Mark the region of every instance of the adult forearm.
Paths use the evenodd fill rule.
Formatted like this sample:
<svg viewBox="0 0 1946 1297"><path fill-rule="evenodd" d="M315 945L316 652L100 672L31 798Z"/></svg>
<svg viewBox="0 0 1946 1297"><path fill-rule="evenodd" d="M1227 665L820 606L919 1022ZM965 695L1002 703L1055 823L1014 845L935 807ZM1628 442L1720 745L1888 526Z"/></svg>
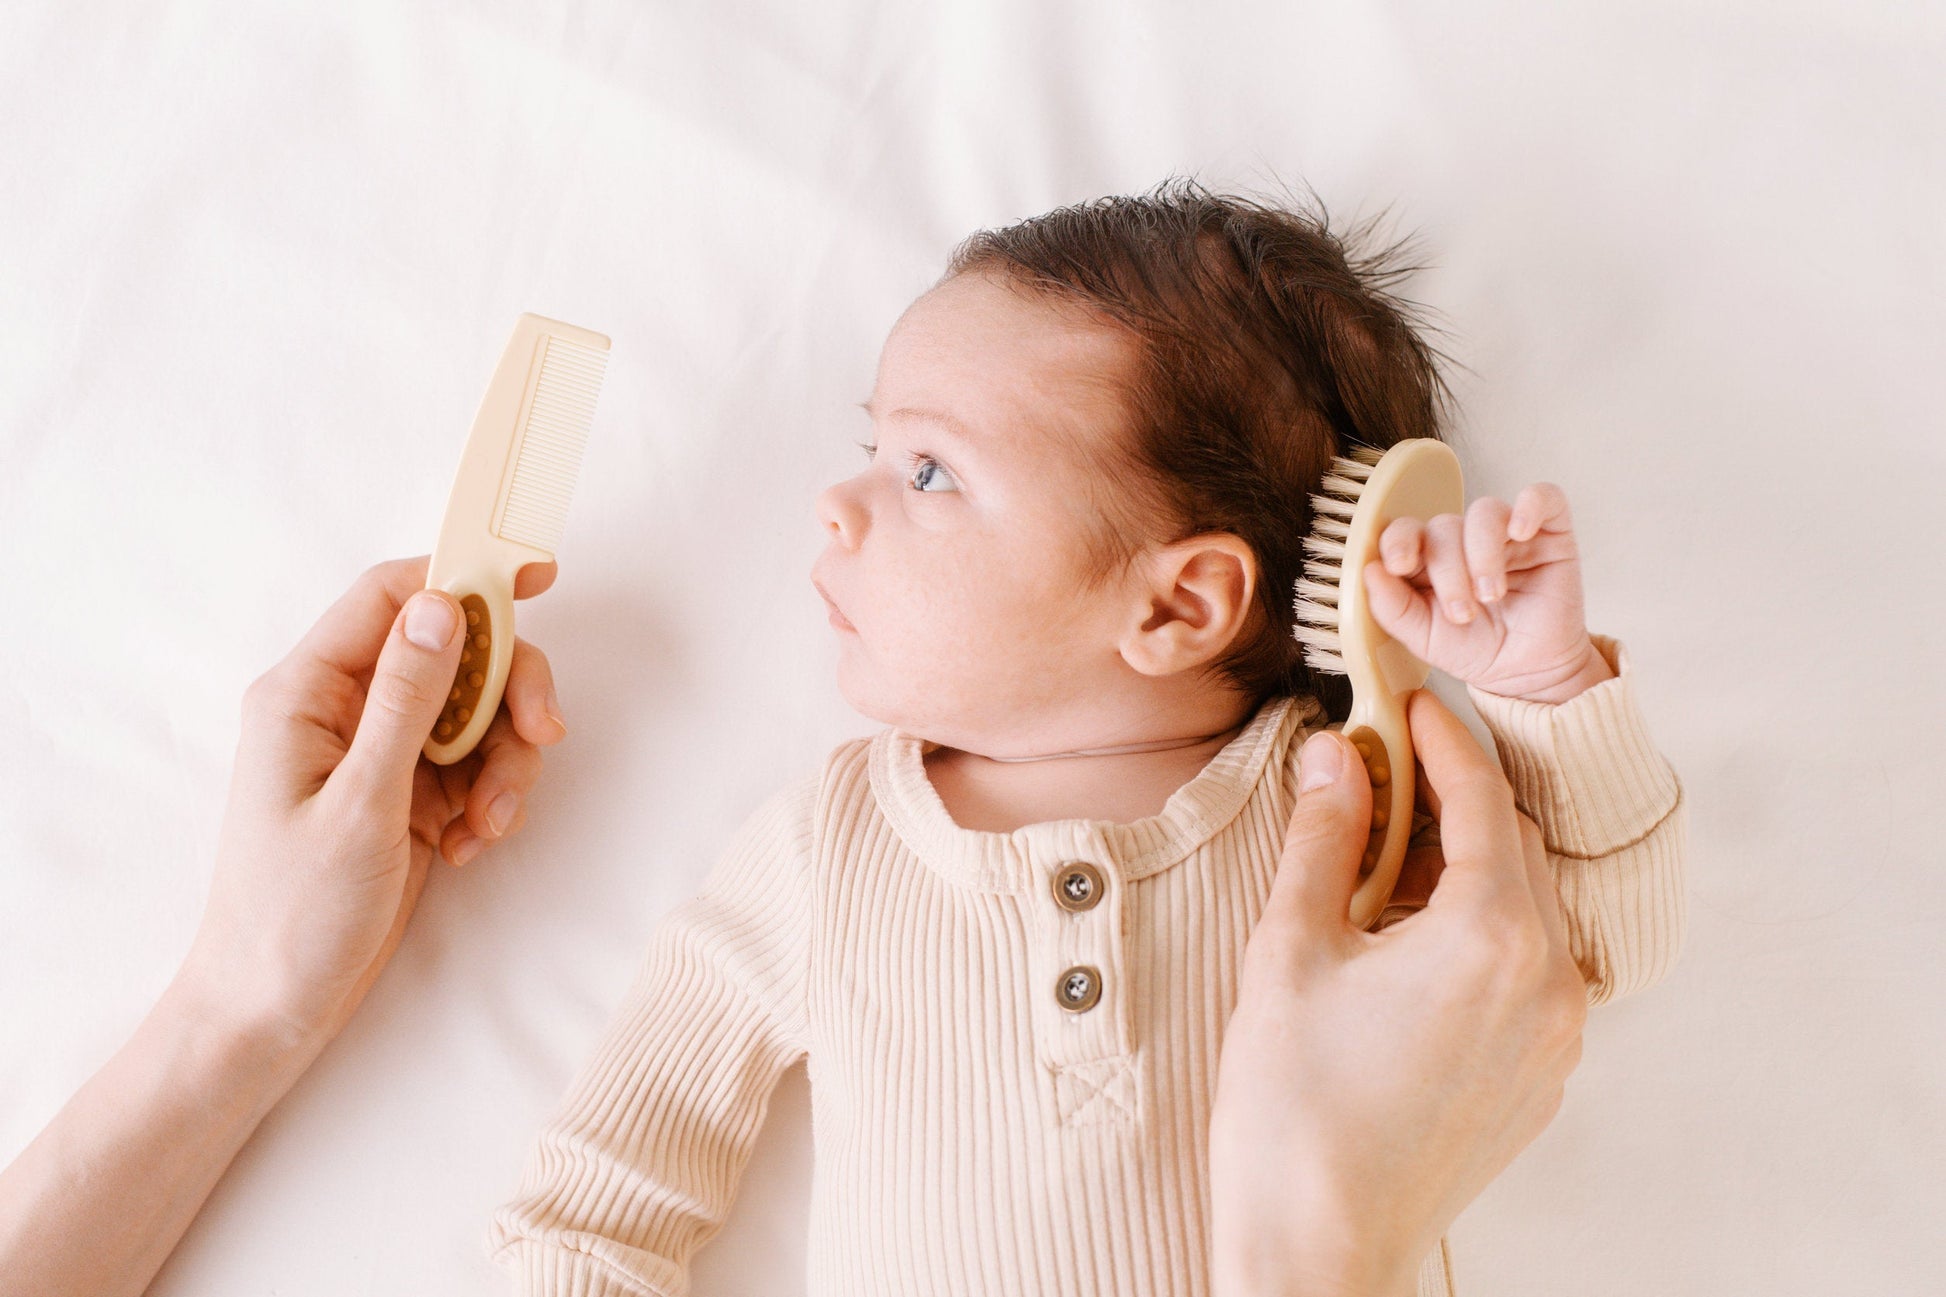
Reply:
<svg viewBox="0 0 1946 1297"><path fill-rule="evenodd" d="M137 1297L146 1289L242 1145L323 1047L323 1040L281 1041L228 1023L190 979L176 979L123 1047L77 1092L44 1131L0 1175L0 1273L7 1276L7 1289L53 1297Z"/></svg>

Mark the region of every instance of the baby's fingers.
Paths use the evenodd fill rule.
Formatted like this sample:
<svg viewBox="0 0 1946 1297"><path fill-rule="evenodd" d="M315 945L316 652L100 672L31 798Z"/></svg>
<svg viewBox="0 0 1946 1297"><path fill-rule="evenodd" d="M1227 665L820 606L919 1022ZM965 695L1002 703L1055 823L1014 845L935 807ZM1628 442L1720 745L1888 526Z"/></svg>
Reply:
<svg viewBox="0 0 1946 1297"><path fill-rule="evenodd" d="M1410 578L1418 574L1422 565L1424 523L1416 517L1400 517L1392 521L1381 534L1378 547L1384 570L1399 578Z"/></svg>
<svg viewBox="0 0 1946 1297"><path fill-rule="evenodd" d="M1467 511L1464 523L1464 543L1466 563L1474 578L1474 592L1480 603L1491 603L1503 597L1507 591L1506 573L1511 507L1495 497L1484 497L1474 501Z"/></svg>
<svg viewBox="0 0 1946 1297"><path fill-rule="evenodd" d="M1426 564L1435 597L1453 623L1463 625L1471 621L1478 610L1471 593L1467 561L1462 535L1462 516L1457 514L1440 514L1426 523Z"/></svg>
<svg viewBox="0 0 1946 1297"><path fill-rule="evenodd" d="M1404 579L1388 571L1382 562L1373 561L1366 564L1363 573L1368 609L1378 626L1415 656L1424 659L1428 656L1433 619L1430 597L1421 593Z"/></svg>
<svg viewBox="0 0 1946 1297"><path fill-rule="evenodd" d="M1529 485L1520 492L1513 506L1507 530L1508 537L1515 541L1528 541L1544 529L1554 533L1572 531L1572 520L1565 492L1555 484L1542 482Z"/></svg>

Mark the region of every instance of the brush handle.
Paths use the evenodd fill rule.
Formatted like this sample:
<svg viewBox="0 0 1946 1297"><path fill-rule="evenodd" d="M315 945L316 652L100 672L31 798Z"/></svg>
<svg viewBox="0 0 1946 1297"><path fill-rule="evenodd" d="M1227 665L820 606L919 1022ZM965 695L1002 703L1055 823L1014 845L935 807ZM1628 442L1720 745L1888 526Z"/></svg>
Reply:
<svg viewBox="0 0 1946 1297"><path fill-rule="evenodd" d="M422 751L435 764L450 765L470 754L483 737L502 701L511 663L515 635L513 587L517 569L479 560L476 548L476 561L465 563L442 562L442 555L436 552L429 566L427 588L444 590L460 601L467 625L459 665L432 731Z"/></svg>
<svg viewBox="0 0 1946 1297"><path fill-rule="evenodd" d="M1397 882L1412 829L1416 776L1413 749L1405 716L1404 695L1385 689L1369 689L1359 694L1342 730L1364 761L1372 788L1371 828L1349 910L1349 920L1358 929L1369 929L1383 911Z"/></svg>

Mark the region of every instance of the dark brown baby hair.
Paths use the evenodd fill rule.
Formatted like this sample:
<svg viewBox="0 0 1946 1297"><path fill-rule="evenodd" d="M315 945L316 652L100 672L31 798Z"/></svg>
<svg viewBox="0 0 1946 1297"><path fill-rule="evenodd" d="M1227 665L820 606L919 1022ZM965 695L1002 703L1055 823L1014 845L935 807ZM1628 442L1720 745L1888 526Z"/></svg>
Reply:
<svg viewBox="0 0 1946 1297"><path fill-rule="evenodd" d="M969 236L953 252L942 280L973 271L1001 274L1017 286L1127 330L1136 341L1134 371L1125 379L1129 426L1090 485L1095 518L1087 581L1092 590L1121 572L1145 543L1169 544L1199 534L1228 531L1252 547L1258 567L1251 618L1224 654L1204 667L1205 675L1258 701L1288 694L1316 694L1339 720L1349 708L1348 681L1309 671L1293 633L1293 586L1302 570L1311 504L1332 456L1355 444L1383 450L1403 438L1438 437L1451 395L1435 363L1447 359L1423 339L1424 311L1390 291L1417 267L1400 263L1407 241L1364 252L1375 220L1341 234L1331 230L1321 200L1280 206L1207 190L1191 178L1171 177L1143 195L1103 197Z"/></svg>

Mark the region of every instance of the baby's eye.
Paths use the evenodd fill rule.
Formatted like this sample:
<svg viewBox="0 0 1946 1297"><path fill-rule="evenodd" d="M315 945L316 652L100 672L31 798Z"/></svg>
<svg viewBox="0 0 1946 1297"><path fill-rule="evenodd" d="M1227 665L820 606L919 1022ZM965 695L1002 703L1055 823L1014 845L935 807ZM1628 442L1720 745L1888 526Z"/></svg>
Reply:
<svg viewBox="0 0 1946 1297"><path fill-rule="evenodd" d="M914 455L911 462L917 471L909 481L916 484L922 479L928 482L942 479L949 482L951 478L942 465L927 455ZM923 492L927 492L927 487L922 485L915 488Z"/></svg>
<svg viewBox="0 0 1946 1297"><path fill-rule="evenodd" d="M951 476L938 461L923 453L909 452L906 458L908 470L913 472L908 479L908 486L919 482L922 475L927 483L935 480L936 474L927 472L928 468L944 475L944 480L951 482ZM873 457L877 449L876 443L856 443L865 451L869 460ZM940 493L935 491L928 491L924 485L915 488L923 493Z"/></svg>

